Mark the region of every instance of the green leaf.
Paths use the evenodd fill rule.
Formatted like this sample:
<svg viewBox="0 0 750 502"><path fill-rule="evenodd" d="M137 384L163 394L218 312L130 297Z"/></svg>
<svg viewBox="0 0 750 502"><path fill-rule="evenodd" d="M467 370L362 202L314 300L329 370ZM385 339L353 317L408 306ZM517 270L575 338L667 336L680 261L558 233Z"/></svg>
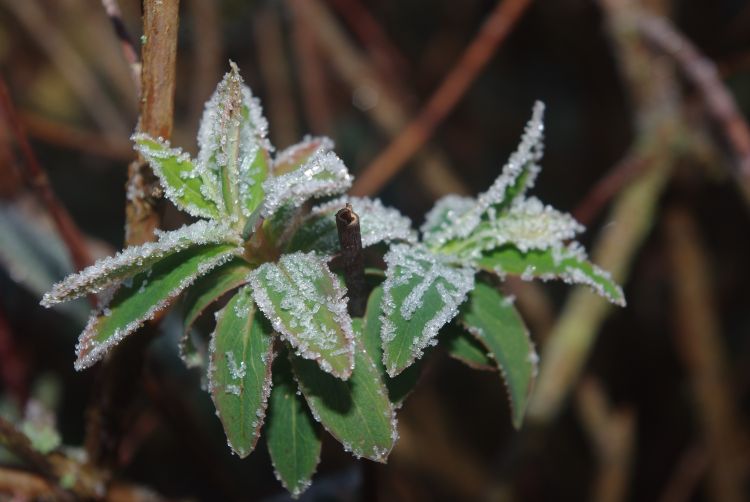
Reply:
<svg viewBox="0 0 750 502"><path fill-rule="evenodd" d="M524 252L533 249L549 249L562 246L564 242L573 238L585 229L571 215L560 212L533 197L517 202L506 211L495 217L483 221L467 236L441 247L440 251L453 254L463 259L477 259L485 252L510 243Z"/></svg>
<svg viewBox="0 0 750 502"><path fill-rule="evenodd" d="M273 164L273 172L274 176L279 176L297 170L303 165L319 150L326 151L333 151L334 143L329 137L307 137L301 142L291 146L280 152L275 158Z"/></svg>
<svg viewBox="0 0 750 502"><path fill-rule="evenodd" d="M422 355L425 348L435 344L438 331L458 313L458 308L474 285L474 269L467 267L455 266L447 262L444 257L433 253L424 247L397 244L384 256L388 266L386 279L383 284L384 292L382 304L382 337L386 370L391 377L395 377Z"/></svg>
<svg viewBox="0 0 750 502"><path fill-rule="evenodd" d="M241 458L246 457L255 447L264 419L268 397L271 391L271 370L273 358L273 331L254 304L249 289L245 287L239 290L217 315L217 323L210 342L209 388L211 396L225 431L230 447Z"/></svg>
<svg viewBox="0 0 750 502"><path fill-rule="evenodd" d="M158 176L167 196L177 207L193 216L214 219L219 217L220 213L218 204L216 178L204 169L196 168L188 154L177 148L171 148L168 141L161 139L156 139L144 133L137 133L132 137L137 149L149 163L154 173Z"/></svg>
<svg viewBox="0 0 750 502"><path fill-rule="evenodd" d="M317 361L323 370L342 379L349 378L354 361L354 336L351 326L351 320L347 312L346 292L336 277L329 270L324 260L313 254L294 253L282 255L278 263L265 263L251 273L249 279L255 301L271 322L275 330L294 347L299 356Z"/></svg>
<svg viewBox="0 0 750 502"><path fill-rule="evenodd" d="M451 324L441 334L440 344L445 348L451 357L462 362L473 369L491 371L496 371L495 363L488 353L486 348L474 337L465 331Z"/></svg>
<svg viewBox="0 0 750 502"><path fill-rule="evenodd" d="M493 219L523 197L526 190L532 186L540 169L538 163L541 159L543 147L543 122L544 104L536 101L531 118L527 124L520 143L503 168L501 173L486 192L479 195L473 205L469 205L466 199L462 200L453 196L453 200L441 200L428 215L425 229L429 231L425 236L425 242L433 248L441 247L457 239L464 239L474 231L481 222ZM449 208L453 209L455 214L446 223L444 213Z"/></svg>
<svg viewBox="0 0 750 502"><path fill-rule="evenodd" d="M385 462L397 438L397 431L395 413L377 368L366 350L357 342L354 371L348 381L339 380L321 371L313 362L297 357L292 357L292 366L303 394L313 414L334 437L343 445L345 450L351 452L357 457L363 457L380 462ZM360 329L361 319L353 319L356 330Z"/></svg>
<svg viewBox="0 0 750 502"><path fill-rule="evenodd" d="M93 314L79 339L75 367L79 370L89 367L103 357L109 349L150 319L202 275L227 261L242 249L230 244L213 244L194 247L166 257L145 271L138 274L118 288L109 302L101 309Z"/></svg>
<svg viewBox="0 0 750 502"><path fill-rule="evenodd" d="M197 281L186 293L184 301L185 308L184 323L184 331L187 332L193 324L201 315L207 307L219 299L229 291L242 285L247 282L247 277L251 269L243 259L236 258L214 270Z"/></svg>
<svg viewBox="0 0 750 502"><path fill-rule="evenodd" d="M202 314L208 306L217 301L228 292L246 283L248 274L252 270L242 258L236 258L231 261L217 268L205 276L198 279L194 285L190 287L185 295L183 303L185 312L183 325L184 331L180 344L180 353L181 357L188 367L198 367L204 365L205 345L199 350L191 336L191 327Z"/></svg>
<svg viewBox="0 0 750 502"><path fill-rule="evenodd" d="M328 202L313 208L307 218L302 223L292 238L288 247L288 251L314 251L322 255L333 255L338 253L340 249L335 218L336 213L348 204L352 205L354 212L359 216L362 246L365 248L382 242L403 241L416 242L416 234L411 227L411 221L394 209L386 207L378 200L366 198L344 196Z"/></svg>
<svg viewBox="0 0 750 502"><path fill-rule="evenodd" d="M269 152L272 148L267 139L267 124L258 101L254 98L248 87L244 85L238 69L234 63L230 63L231 69L219 84L214 94L207 103L198 135L199 148L198 163L200 167L216 174L219 182L223 205L223 211L233 219L232 223L243 223L260 205L264 195L262 184L268 175L270 162ZM242 228L243 224L238 224L238 228Z"/></svg>
<svg viewBox="0 0 750 502"><path fill-rule="evenodd" d="M313 475L319 462L322 441L320 425L315 422L302 396L298 394L287 351L283 349L274 362L273 371L273 388L271 392L269 409L265 427L265 435L269 452L276 476L287 490L296 498L309 487Z"/></svg>
<svg viewBox="0 0 750 502"><path fill-rule="evenodd" d="M527 330L511 299L505 297L491 286L479 282L470 294L468 302L460 320L469 331L480 341L493 357L504 378L510 399L514 426L519 429L524 417L530 394L537 371L538 358Z"/></svg>
<svg viewBox="0 0 750 502"><path fill-rule="evenodd" d="M476 265L482 269L502 277L508 274L517 275L526 280L537 278L544 280L560 279L569 284L582 284L589 287L598 294L616 305L625 306L626 302L621 287L614 282L609 273L589 262L583 249L576 244L563 247L556 247L545 250L534 250L523 252L512 246L504 246L486 254L476 261Z"/></svg>
<svg viewBox="0 0 750 502"><path fill-rule="evenodd" d="M383 286L377 286L372 292L368 299L365 316L363 320L362 341L366 350L378 368L382 378L386 384L391 402L397 405L401 404L412 391L416 385L421 373L422 359L411 365L393 379L387 375L383 361L383 354L381 334L382 326L380 315L382 308L381 304L383 295Z"/></svg>
<svg viewBox="0 0 750 502"><path fill-rule="evenodd" d="M54 285L50 291L44 295L41 304L47 307L89 294L100 292L129 278L140 272L147 270L155 263L169 256L192 247L209 244L231 243L237 245L241 244L236 236L225 226L216 222L199 221L191 225L187 225L177 230L158 233L158 242L152 242L137 246L131 246L114 256L105 258L77 273L67 277L62 281Z"/></svg>

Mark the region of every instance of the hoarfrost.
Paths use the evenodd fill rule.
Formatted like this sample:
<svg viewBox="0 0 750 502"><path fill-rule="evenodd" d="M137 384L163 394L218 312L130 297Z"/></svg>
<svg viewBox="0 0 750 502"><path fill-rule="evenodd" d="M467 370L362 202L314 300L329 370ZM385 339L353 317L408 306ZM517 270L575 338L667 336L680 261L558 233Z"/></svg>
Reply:
<svg viewBox="0 0 750 502"><path fill-rule="evenodd" d="M429 314L419 336L413 339L409 363L422 355L425 348L435 344L439 329L456 316L458 308L474 285L474 270L469 267L459 267L453 266L423 246L412 246L404 244L393 245L384 258L388 266L386 279L383 285L382 313L381 317L382 327L381 335L385 348L383 361L391 378L403 369L387 363L390 343L398 336L397 325L408 324L418 311ZM436 292L440 302L429 304L425 302L426 294ZM394 289L399 289L398 296L406 294L397 302L394 296Z"/></svg>
<svg viewBox="0 0 750 502"><path fill-rule="evenodd" d="M194 246L226 242L241 245L239 239L224 225L215 221L199 221L193 224L184 226L177 230L166 232L157 232L158 241L127 248L114 256L105 258L79 272L66 277L63 281L57 283L44 296L40 302L42 306L47 307L92 293L97 293L134 275L166 256Z"/></svg>

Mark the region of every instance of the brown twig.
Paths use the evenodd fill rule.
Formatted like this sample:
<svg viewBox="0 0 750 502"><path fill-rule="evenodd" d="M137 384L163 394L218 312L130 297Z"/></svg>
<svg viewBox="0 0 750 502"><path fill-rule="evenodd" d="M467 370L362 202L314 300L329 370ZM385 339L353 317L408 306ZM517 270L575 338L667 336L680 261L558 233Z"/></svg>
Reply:
<svg viewBox="0 0 750 502"><path fill-rule="evenodd" d="M576 207L572 213L577 220L585 226L591 224L609 202L625 186L649 165L649 160L638 154L628 154L591 188L584 198Z"/></svg>
<svg viewBox="0 0 750 502"><path fill-rule="evenodd" d="M112 468L116 464L118 447L124 432L133 416L130 409L143 368L143 352L155 333L152 325L148 325L139 335L129 337L116 347L109 358L103 363L92 405L89 409L85 444L91 464ZM146 41L142 47L142 59L143 63L141 109L139 129L156 137L169 138L172 131L176 66L176 59L179 0L145 0L143 20ZM126 206L126 245L134 245L153 240L154 230L158 227L160 219L156 206L160 192L158 183L153 173L143 159L139 158L129 165L128 194Z"/></svg>
<svg viewBox="0 0 750 502"><path fill-rule="evenodd" d="M380 190L429 139L437 127L454 108L512 30L527 8L531 4L531 0L502 0L489 16L478 34L464 52L459 60L423 108L400 135L377 157L365 168L352 187L352 194L363 195L374 193Z"/></svg>
<svg viewBox="0 0 750 502"><path fill-rule="evenodd" d="M635 416L631 409L613 409L606 397L604 390L597 381L590 377L581 382L577 391L577 405L578 413L585 431L588 435L598 462L598 470L591 500L598 502L620 502L626 498L635 452Z"/></svg>
<svg viewBox="0 0 750 502"><path fill-rule="evenodd" d="M676 339L678 350L689 372L696 399L696 411L702 421L710 461L709 474L711 499L729 502L743 500L747 465L743 460L746 443L740 428L740 420L735 407L736 400L727 371L728 365L722 344L720 323L711 293L711 282L707 259L695 225L686 210L674 208L668 212L666 218L666 228L673 281L675 288L674 295L676 323Z"/></svg>
<svg viewBox="0 0 750 502"><path fill-rule="evenodd" d="M113 135L108 135L86 130L72 125L49 119L34 113L20 111L20 118L26 130L31 137L46 143L68 149L77 150L84 153L114 160L128 160L132 158L133 152L132 142L122 137Z"/></svg>
<svg viewBox="0 0 750 502"><path fill-rule="evenodd" d="M124 58L130 68L136 91L140 97L141 75L141 66L135 44L132 38L128 32L125 24L122 18L122 14L118 4L117 0L101 0L102 5L112 24L116 36L120 44Z"/></svg>
<svg viewBox="0 0 750 502"><path fill-rule="evenodd" d="M704 477L709 465L709 459L705 447L699 444L694 444L687 449L682 455L674 469L659 499L659 502L687 502L691 500L694 492L700 480Z"/></svg>
<svg viewBox="0 0 750 502"><path fill-rule="evenodd" d="M321 50L325 52L326 59L355 93L363 91L371 95L375 106L369 106L363 109L378 127L392 139L396 137L407 124L410 115L403 105L406 100L399 96L395 87L388 83L398 76L390 75L379 75L374 66L369 63L364 55L355 49L353 43L330 12L317 0L288 0L297 20L304 20L315 34ZM417 156L416 174L422 186L437 197L450 193L465 194L470 193L469 189L451 169L440 151L434 148L425 148L421 155Z"/></svg>
<svg viewBox="0 0 750 502"><path fill-rule="evenodd" d="M721 81L715 64L704 56L699 50L666 19L658 16L642 15L638 24L640 32L647 41L674 59L682 71L698 90L712 119L718 124L732 149L739 166L736 176L745 195L750 199L750 128L739 110L734 98Z"/></svg>
<svg viewBox="0 0 750 502"><path fill-rule="evenodd" d="M367 299L364 272L364 259L362 247L359 215L354 212L351 204L347 203L345 207L336 213L336 222L344 269L345 282L348 290L348 309L351 316L360 317L364 315Z"/></svg>
<svg viewBox="0 0 750 502"><path fill-rule="evenodd" d="M28 372L27 363L24 357L17 349L13 333L1 306L0 309L0 378L4 391L15 399L18 405L23 405L28 397Z"/></svg>
<svg viewBox="0 0 750 502"><path fill-rule="evenodd" d="M84 268L92 262L89 252L82 234L65 208L57 198L45 173L37 159L29 142L23 125L14 106L7 86L4 79L0 76L0 106L9 126L13 131L16 141L24 160L24 177L40 201L45 207L52 218L59 234L65 243L74 265L79 270Z"/></svg>

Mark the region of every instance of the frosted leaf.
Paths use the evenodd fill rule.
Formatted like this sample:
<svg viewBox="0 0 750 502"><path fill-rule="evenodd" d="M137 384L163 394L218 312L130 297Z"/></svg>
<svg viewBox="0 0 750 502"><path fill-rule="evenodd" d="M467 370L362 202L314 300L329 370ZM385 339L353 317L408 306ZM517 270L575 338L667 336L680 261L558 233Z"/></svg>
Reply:
<svg viewBox="0 0 750 502"><path fill-rule="evenodd" d="M452 239L467 237L485 218L493 219L493 214L497 213L522 197L527 190L532 187L540 168L538 164L543 154L543 122L544 104L537 101L534 106L532 116L526 126L520 144L504 166L500 175L486 192L479 195L473 207L461 206L462 212L448 225L444 225L438 230L431 233L430 238L430 245L440 246L448 242Z"/></svg>
<svg viewBox="0 0 750 502"><path fill-rule="evenodd" d="M347 190L351 186L352 178L343 162L335 153L326 150L323 144L307 161L296 170L270 178L264 182L263 187L265 194L262 213L266 217L270 216L287 202L297 207L309 199L338 194Z"/></svg>
<svg viewBox="0 0 750 502"><path fill-rule="evenodd" d="M128 285L124 284L112 292L111 298L103 302L99 312L93 313L76 346L77 359L74 367L79 370L89 367L103 357L109 349L138 328L146 321L151 319L198 278L231 259L242 252L242 248L232 244L203 244L165 257L153 264L151 268L135 275Z"/></svg>
<svg viewBox="0 0 750 502"><path fill-rule="evenodd" d="M209 345L210 361L208 371L209 391L233 452L242 458L250 454L256 445L265 416L266 407L271 390L271 367L274 356L273 345L273 332L263 317L256 309L248 288L246 287L239 290L217 315L217 323Z"/></svg>
<svg viewBox="0 0 750 502"><path fill-rule="evenodd" d="M148 162L159 179L167 197L180 209L195 217L206 218L216 218L220 215L219 208L223 205L219 194L218 179L214 173L194 164L187 153L178 148L171 148L169 142L160 138L154 138L144 133L136 133L130 139L135 143L135 147Z"/></svg>
<svg viewBox="0 0 750 502"><path fill-rule="evenodd" d="M333 141L327 137L316 137L306 136L301 143L293 145L278 153L273 162L273 174L277 176L288 173L297 169L309 159L314 154L318 151L332 151L334 147Z"/></svg>
<svg viewBox="0 0 750 502"><path fill-rule="evenodd" d="M325 256L331 256L339 252L340 248L335 219L335 214L348 203L352 205L354 212L359 216L362 247L368 247L383 242L389 243L397 241L403 241L415 243L417 239L416 233L411 226L411 220L401 214L398 210L384 206L380 200L375 199L344 196L314 207L290 241L289 250L294 251L313 251Z"/></svg>
<svg viewBox="0 0 750 502"><path fill-rule="evenodd" d="M551 280L561 280L569 284L579 284L588 286L595 292L612 303L624 307L626 303L622 289L612 278L610 274L588 261L585 251L577 242L572 244L555 246L544 250L535 249L524 252L513 246L507 245L486 253L474 261L475 265L486 271L502 276L509 274L518 275L525 280L529 280L537 278L544 281Z"/></svg>
<svg viewBox="0 0 750 502"><path fill-rule="evenodd" d="M383 287L381 330L384 352L383 362L389 375L393 378L420 357L426 347L435 344L438 331L458 313L458 308L474 285L474 270L469 267L454 266L448 263L443 256L433 253L423 246L413 246L396 243L384 257L388 266Z"/></svg>
<svg viewBox="0 0 750 502"><path fill-rule="evenodd" d="M570 214L560 212L548 205L544 205L539 199L533 197L528 199L520 199L513 204L510 209L497 218L480 223L471 235L461 241L456 242L449 247L453 253L463 258L476 259L484 252L508 244L512 244L523 252L534 249L542 250L562 246L565 241L572 239L585 229Z"/></svg>
<svg viewBox="0 0 750 502"><path fill-rule="evenodd" d="M448 229L449 229L454 222L474 208L476 201L474 198L450 194L439 199L425 217L425 221L420 230L426 243L433 243L434 240L440 240L439 236Z"/></svg>
<svg viewBox="0 0 750 502"><path fill-rule="evenodd" d="M206 104L198 135L199 152L198 167L213 173L218 178L224 212L236 220L240 214L245 218L249 217L261 202L263 196L262 183L267 176L270 162L270 152L273 148L267 138L268 125L258 100L252 96L250 89L244 85L237 66L230 62L231 70L225 75L212 96Z"/></svg>
<svg viewBox="0 0 750 502"><path fill-rule="evenodd" d="M239 238L227 227L215 221L199 221L193 224L184 226L177 230L166 232L158 232L158 240L138 246L131 246L112 257L105 258L77 273L71 275L55 285L44 296L40 303L46 307L92 293L97 293L148 268L157 261L167 256L192 247L206 244L227 242L240 245Z"/></svg>
<svg viewBox="0 0 750 502"><path fill-rule="evenodd" d="M336 277L331 273L323 259L311 253L283 254L278 263L265 263L251 273L248 278L256 304L271 322L275 330L296 349L297 354L304 358L316 360L323 370L343 379L349 378L353 364L353 345L354 337L347 309L346 292Z"/></svg>

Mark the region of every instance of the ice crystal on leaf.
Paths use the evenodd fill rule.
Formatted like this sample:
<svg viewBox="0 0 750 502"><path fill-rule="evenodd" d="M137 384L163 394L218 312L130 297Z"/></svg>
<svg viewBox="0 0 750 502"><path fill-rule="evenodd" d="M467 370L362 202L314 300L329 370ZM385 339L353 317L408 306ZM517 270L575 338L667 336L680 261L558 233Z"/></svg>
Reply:
<svg viewBox="0 0 750 502"><path fill-rule="evenodd" d="M395 412L417 381L420 365L412 365L438 338L439 331L450 323L449 346L472 365L498 368L507 382L515 426L520 426L537 367L536 352L511 297L503 296L491 279L515 275L525 279L555 279L588 286L613 303L625 305L622 290L607 273L589 262L583 249L573 240L584 228L568 215L526 195L539 173L543 147L543 104L536 103L519 145L489 189L475 198L450 195L437 202L421 227L421 242L409 219L377 200L344 196L310 205L306 201L340 195L351 186L352 178L327 137L308 137L274 156L260 102L244 84L236 65L232 64L206 105L198 134L199 153L193 158L167 141L138 132L131 137L138 152L151 165L169 201L199 221L173 231L156 233L156 241L128 248L58 282L40 301L47 307L89 294L99 294L99 302L77 343L75 369L87 368L186 291L183 326L187 336L180 345L187 361L207 365L208 388L232 450L241 457L253 451L270 407L266 428L273 468L285 486L298 496L308 485L320 457L320 424L355 456L384 462L398 436ZM368 299L365 320L348 315L346 291L335 261L327 262L340 252L335 214L348 203L359 216L362 246L368 247L367 260L384 251L385 278ZM190 328L206 309L223 299L226 304L216 315L209 343L200 342L200 330ZM289 450L290 437L305 447Z"/></svg>

